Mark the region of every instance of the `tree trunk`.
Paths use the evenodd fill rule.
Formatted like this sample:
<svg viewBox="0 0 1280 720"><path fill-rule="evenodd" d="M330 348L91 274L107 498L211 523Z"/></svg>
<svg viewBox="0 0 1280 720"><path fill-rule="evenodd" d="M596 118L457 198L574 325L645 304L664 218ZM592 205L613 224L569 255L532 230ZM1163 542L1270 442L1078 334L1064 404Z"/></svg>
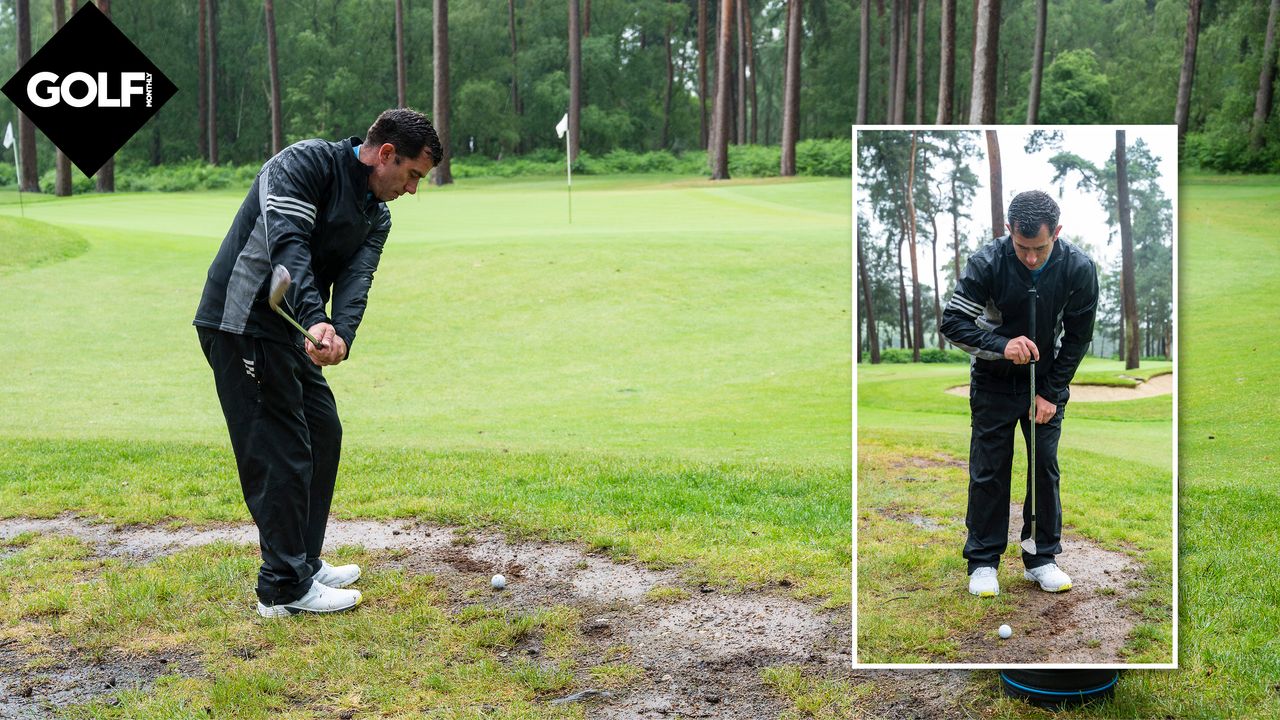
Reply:
<svg viewBox="0 0 1280 720"><path fill-rule="evenodd" d="M940 34L940 64L937 114L935 122L939 124L950 124L952 120L954 97L955 49L955 0L942 0L942 14Z"/></svg>
<svg viewBox="0 0 1280 720"><path fill-rule="evenodd" d="M278 154L283 148L283 139L281 105L281 97L279 81L278 53L275 28L273 0L264 0L264 10L268 55L268 75L270 90L270 108L272 155Z"/></svg>
<svg viewBox="0 0 1280 720"><path fill-rule="evenodd" d="M992 238L1002 237L1005 232L1005 224L1003 208L1002 181L1002 174L1000 152L996 131L988 129L985 133L988 148L990 180L990 205L993 233Z"/></svg>
<svg viewBox="0 0 1280 720"><path fill-rule="evenodd" d="M218 0L208 0L208 31L209 35L208 46L208 57L209 67L207 75L208 87L208 144L209 162L214 165L219 164L218 129L217 117L218 111L218 22Z"/></svg>
<svg viewBox="0 0 1280 720"><path fill-rule="evenodd" d="M905 282L905 272L902 261L902 246L906 236L905 222L899 214L899 228L900 232L897 247L897 259L899 279L899 308L900 312L899 319L899 348L906 348L908 344L907 339L909 335L909 315Z"/></svg>
<svg viewBox="0 0 1280 720"><path fill-rule="evenodd" d="M583 22L582 27L582 37L590 37L591 11L591 0L585 0L585 10L582 19Z"/></svg>
<svg viewBox="0 0 1280 720"><path fill-rule="evenodd" d="M444 157L433 173L433 182L438 186L454 183L451 172L450 112L451 112L448 35L448 13L447 0L433 0L433 105L434 125L440 142L444 150Z"/></svg>
<svg viewBox="0 0 1280 720"><path fill-rule="evenodd" d="M1180 145L1188 129L1189 108L1195 69L1201 4L1201 0L1190 0L1186 36L1184 47L1184 53L1175 111L1175 123L1178 128L1178 140Z"/></svg>
<svg viewBox="0 0 1280 720"><path fill-rule="evenodd" d="M518 89L518 51L515 9L515 0L508 0L509 35L511 48L511 61L512 67L511 76L510 99L512 111L517 117L522 115L521 101Z"/></svg>
<svg viewBox="0 0 1280 720"><path fill-rule="evenodd" d="M731 39L731 25L734 7L734 0L721 0L721 6L716 57L716 89L712 135L713 146L712 159L712 180L729 179L727 159L730 117L729 98L730 81L729 54Z"/></svg>
<svg viewBox="0 0 1280 720"><path fill-rule="evenodd" d="M787 17L787 31L784 102L780 175L785 177L794 176L796 172L795 148L798 139L799 117L801 58L801 38L802 34L801 21L801 0L788 0Z"/></svg>
<svg viewBox="0 0 1280 720"><path fill-rule="evenodd" d="M870 0L862 0L860 11L859 71L856 120L857 124L865 124L867 120L867 108L869 76L869 64Z"/></svg>
<svg viewBox="0 0 1280 720"><path fill-rule="evenodd" d="M746 49L744 7L749 0L738 0L735 10L735 21L737 41L736 46L736 80L735 89L736 125L735 134L736 144L740 145L746 143L747 133L747 122L746 102L747 98L746 83Z"/></svg>
<svg viewBox="0 0 1280 720"><path fill-rule="evenodd" d="M878 335L875 323L871 289L868 278L861 234L857 240L857 255L859 275L863 301L867 322L867 331L870 360L872 364L879 364L881 359Z"/></svg>
<svg viewBox="0 0 1280 720"><path fill-rule="evenodd" d="M934 286L935 312L935 326L937 345L939 349L945 349L945 342L940 332L941 310L938 269L938 230L936 214L930 207L930 220L933 232L932 251L932 259Z"/></svg>
<svg viewBox="0 0 1280 720"><path fill-rule="evenodd" d="M1042 77L1043 73L1043 61L1047 19L1047 6L1048 0L1037 0L1037 20L1035 42L1033 54L1033 62L1029 92L1028 111L1025 124L1031 125L1037 122Z"/></svg>
<svg viewBox="0 0 1280 720"><path fill-rule="evenodd" d="M977 0L973 63L972 71L969 122L973 124L991 124L995 123L996 89L1000 12L1000 0Z"/></svg>
<svg viewBox="0 0 1280 720"><path fill-rule="evenodd" d="M951 187L952 209L951 214L953 225L954 277L957 282L961 276L961 254L960 235L958 231L958 225L959 209L955 202L956 193L955 176L954 171L951 175Z"/></svg>
<svg viewBox="0 0 1280 720"><path fill-rule="evenodd" d="M570 95L569 106L570 162L576 161L579 152L581 103L581 38L579 26L579 7L578 0L569 0L568 9L569 59Z"/></svg>
<svg viewBox="0 0 1280 720"><path fill-rule="evenodd" d="M1129 194L1127 174L1125 130L1117 130L1115 158L1116 167L1117 205L1122 245L1123 311L1126 332L1125 357L1126 369L1135 369L1139 367L1139 347L1138 316L1136 298L1133 238L1130 219Z"/></svg>
<svg viewBox="0 0 1280 720"><path fill-rule="evenodd" d="M208 96L209 87L208 76L208 50L207 46L208 36L208 0L199 0L198 7L198 56L197 60L198 72L198 154L203 160L208 161L208 129L209 125Z"/></svg>
<svg viewBox="0 0 1280 720"><path fill-rule="evenodd" d="M1272 88L1276 59L1275 53L1277 16L1280 15L1280 0L1272 0L1269 9L1261 69L1250 136L1250 146L1253 151L1261 150L1263 143L1263 131L1271 113L1272 101Z"/></svg>
<svg viewBox="0 0 1280 720"><path fill-rule="evenodd" d="M911 7L909 0L902 0L902 8L899 16L898 39L897 47L898 53L897 60L898 72L896 76L895 94L895 103L893 117L893 124L905 124L905 114L910 41L910 29Z"/></svg>
<svg viewBox="0 0 1280 720"><path fill-rule="evenodd" d="M899 71L898 64L898 52L900 16L903 0L892 0L890 15L888 63L885 124L890 124L894 123L894 113L896 102L897 75Z"/></svg>
<svg viewBox="0 0 1280 720"><path fill-rule="evenodd" d="M915 124L920 125L924 123L925 49L926 0L918 0L917 13L916 54L915 93Z"/></svg>
<svg viewBox="0 0 1280 720"><path fill-rule="evenodd" d="M68 158L61 150L57 150L55 162L55 195L62 197L70 196L72 192L72 185L71 166ZM54 29L55 33L62 27L65 21L65 8L63 0L53 0L54 18Z"/></svg>
<svg viewBox="0 0 1280 720"><path fill-rule="evenodd" d="M749 5L749 0L742 0L745 7L744 17L747 67L749 72L748 77L748 90L750 97L750 119L749 142L755 144L758 140L757 130L758 126L757 120L758 112L757 87L756 83L757 69L754 57L754 37L752 29L751 16Z"/></svg>
<svg viewBox="0 0 1280 720"><path fill-rule="evenodd" d="M18 179L19 189L24 192L39 192L35 129L34 125L24 112L17 111L18 119L19 170ZM31 18L29 0L17 0L15 6L17 33L17 68L21 68L29 61L32 53L31 46Z"/></svg>
<svg viewBox="0 0 1280 720"><path fill-rule="evenodd" d="M710 150L707 104L707 53L706 36L707 14L707 0L698 0L698 23L697 27L698 63L699 82L698 89L700 112L700 146L705 149Z"/></svg>
<svg viewBox="0 0 1280 720"><path fill-rule="evenodd" d="M96 191L103 193L113 193L115 189L114 177L114 155L103 164L96 174ZM109 19L111 16L110 0L97 0L98 9ZM32 155L34 160L34 151Z"/></svg>
<svg viewBox="0 0 1280 720"><path fill-rule="evenodd" d="M920 362L920 351L923 345L923 333L921 293L918 272L917 216L914 201L914 185L916 146L916 133L913 131L908 181L905 188L907 205L908 235L912 281L912 302L913 362Z"/></svg>
<svg viewBox="0 0 1280 720"><path fill-rule="evenodd" d="M406 106L407 95L404 38L403 0L395 0L396 69L397 77L397 106L402 108ZM511 0L509 0L509 8Z"/></svg>
<svg viewBox="0 0 1280 720"><path fill-rule="evenodd" d="M674 68L672 58L672 29L671 22L668 21L664 42L666 57L666 78L663 109L663 126L661 140L661 149L668 149L669 140L674 76Z"/></svg>

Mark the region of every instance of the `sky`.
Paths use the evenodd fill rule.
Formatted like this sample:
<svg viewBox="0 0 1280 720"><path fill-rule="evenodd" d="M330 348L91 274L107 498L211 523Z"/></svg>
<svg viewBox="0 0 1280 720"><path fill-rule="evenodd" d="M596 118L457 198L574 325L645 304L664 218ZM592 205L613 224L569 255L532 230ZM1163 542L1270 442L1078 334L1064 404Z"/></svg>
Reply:
<svg viewBox="0 0 1280 720"><path fill-rule="evenodd" d="M1126 144L1132 146L1140 137L1160 160L1162 191L1174 202L1176 239L1177 157L1176 126L995 126L1000 146L1004 207L1019 192L1036 189L1047 192L1056 199L1061 209L1062 238L1084 238L1095 251L1095 261L1108 268L1118 266L1120 252L1118 228L1112 241L1108 244L1108 235L1114 230L1108 225L1106 213L1096 193L1075 189L1076 173L1068 177L1061 195L1052 181L1054 170L1047 160L1057 151L1046 149L1031 155L1024 153L1025 142L1033 129L1061 131L1063 137L1062 150L1074 153L1099 166L1104 165L1114 151L1117 128L1126 130ZM990 191L985 139L979 139L982 158L969 161L980 183L969 213L970 219L962 221L961 233L969 238L984 237L990 233ZM952 234L949 216L940 215L938 229L944 248L939 257L939 271L951 261ZM872 234L884 238L884 230L875 220L873 212L863 206L866 197L856 188L857 168L855 163L855 201L872 222ZM933 267L929 243L920 243L918 253L921 270ZM977 127L929 126L928 130L982 129ZM868 129L911 131L898 126L868 126ZM921 282L931 281L930 271L921 272ZM947 173L950 166L940 164L934 172Z"/></svg>

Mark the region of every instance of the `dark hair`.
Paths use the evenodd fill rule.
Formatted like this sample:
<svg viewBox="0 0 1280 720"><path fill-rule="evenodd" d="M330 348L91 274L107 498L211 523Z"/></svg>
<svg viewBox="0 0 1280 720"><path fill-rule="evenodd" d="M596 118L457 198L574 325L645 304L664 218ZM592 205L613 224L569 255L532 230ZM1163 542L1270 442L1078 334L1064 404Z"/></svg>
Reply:
<svg viewBox="0 0 1280 720"><path fill-rule="evenodd" d="M1008 207L1008 220L1013 231L1026 238L1034 238L1040 234L1040 228L1047 225L1051 234L1057 228L1060 211L1059 206L1047 193L1040 191L1028 191L1019 194L1013 198Z"/></svg>
<svg viewBox="0 0 1280 720"><path fill-rule="evenodd" d="M433 166L439 165L443 157L443 150L437 134L429 119L421 113L407 108L387 109L381 113L367 132L364 144L376 147L388 142L395 147L398 157L417 158L425 147L432 157Z"/></svg>

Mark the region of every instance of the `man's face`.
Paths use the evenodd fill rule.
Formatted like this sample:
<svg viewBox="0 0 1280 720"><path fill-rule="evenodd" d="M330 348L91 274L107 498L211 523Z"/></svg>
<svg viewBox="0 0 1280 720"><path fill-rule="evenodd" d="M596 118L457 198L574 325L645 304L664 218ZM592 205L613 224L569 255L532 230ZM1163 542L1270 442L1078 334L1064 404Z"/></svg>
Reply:
<svg viewBox="0 0 1280 720"><path fill-rule="evenodd" d="M378 155L369 179L369 188L377 199L384 202L389 202L406 193L415 194L418 184L433 167L432 158L425 148L417 158L405 158L397 156L394 146L386 142L378 149Z"/></svg>
<svg viewBox="0 0 1280 720"><path fill-rule="evenodd" d="M1047 224L1042 224L1038 235L1033 238L1023 237L1009 225L1005 224L1011 234L1016 256L1030 270L1035 270L1042 266L1051 254L1054 243L1061 229L1061 224L1051 231Z"/></svg>

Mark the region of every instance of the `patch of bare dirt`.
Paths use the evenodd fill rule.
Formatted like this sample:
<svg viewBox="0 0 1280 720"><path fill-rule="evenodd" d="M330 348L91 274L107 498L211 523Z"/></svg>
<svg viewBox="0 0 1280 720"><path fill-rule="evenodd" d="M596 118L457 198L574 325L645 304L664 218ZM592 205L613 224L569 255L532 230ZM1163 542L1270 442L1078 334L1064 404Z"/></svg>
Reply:
<svg viewBox="0 0 1280 720"><path fill-rule="evenodd" d="M59 708L101 700L114 705L112 695L125 690L147 690L160 676L175 675L190 677L205 675L205 671L198 657L192 653L170 652L144 655L113 653L100 658L87 656L68 647L55 648L56 663L52 665L41 662L32 667L33 660L47 660L48 655L32 656L14 640L0 641L0 696L0 718L31 719L48 717Z"/></svg>
<svg viewBox="0 0 1280 720"><path fill-rule="evenodd" d="M894 505L877 509L878 513L884 517L908 523L925 530L931 531L943 529L948 526L935 520L916 513L909 512L898 505Z"/></svg>
<svg viewBox="0 0 1280 720"><path fill-rule="evenodd" d="M1125 553L1107 550L1087 540L1064 534L1061 553L1056 558L1060 568L1072 578L1072 589L1061 593L1050 593L1040 590L1037 584L1024 579L1021 558L1005 556L1000 573L1001 592L1017 599L1018 613L1007 621L1015 633L1009 640L999 640L996 627L984 628L960 639L965 662L1020 663L1125 663L1121 653L1128 636L1140 619L1137 613L1125 606L1125 602L1137 596L1137 591L1145 582L1140 566ZM1011 510L1010 546L1017 544L1022 504L1013 504Z"/></svg>
<svg viewBox="0 0 1280 720"><path fill-rule="evenodd" d="M970 687L972 672L962 670L926 671L904 671L876 670L851 673L852 681L857 684L870 683L872 690L856 705L854 717L870 719L919 720L959 720L976 716L963 703L972 693Z"/></svg>
<svg viewBox="0 0 1280 720"><path fill-rule="evenodd" d="M851 681L851 624L848 610L824 611L777 592L730 593L690 583L675 569L654 570L634 563L620 563L572 544L537 541L511 542L497 532L460 533L451 528L408 522L333 521L329 523L326 542L330 548L346 545L399 550L375 566L436 575L450 590L450 596L525 612L554 604L576 607L583 616L582 667L592 667L616 656L620 645L628 648L622 660L645 669L644 675L629 688L585 693L588 717L605 719L685 717L738 719L775 718L788 707L786 701L762 683L760 670L773 665L798 665L815 675ZM72 535L93 544L99 554L143 561L185 548L221 541L256 545L257 533L252 525L176 529L98 524L67 516L49 520L23 519L0 520L0 539L28 532ZM688 597L654 601L647 593L657 587L681 587ZM539 638L528 638L509 655L537 658L541 652ZM509 583L504 591L489 591L490 577L502 572ZM584 674L574 692L598 690Z"/></svg>
<svg viewBox="0 0 1280 720"><path fill-rule="evenodd" d="M893 469L899 469L908 467L919 468L946 467L967 469L967 461L949 455L937 454L932 456L912 455L897 457L891 461L889 467ZM966 390L967 397L967 385Z"/></svg>
<svg viewBox="0 0 1280 720"><path fill-rule="evenodd" d="M1174 376L1170 374L1161 374L1144 381L1139 378L1130 378L1139 382L1135 388L1097 385L1070 384L1070 402L1108 402L1130 400L1172 394L1174 386ZM946 389L946 393L969 398L971 389L967 384Z"/></svg>

